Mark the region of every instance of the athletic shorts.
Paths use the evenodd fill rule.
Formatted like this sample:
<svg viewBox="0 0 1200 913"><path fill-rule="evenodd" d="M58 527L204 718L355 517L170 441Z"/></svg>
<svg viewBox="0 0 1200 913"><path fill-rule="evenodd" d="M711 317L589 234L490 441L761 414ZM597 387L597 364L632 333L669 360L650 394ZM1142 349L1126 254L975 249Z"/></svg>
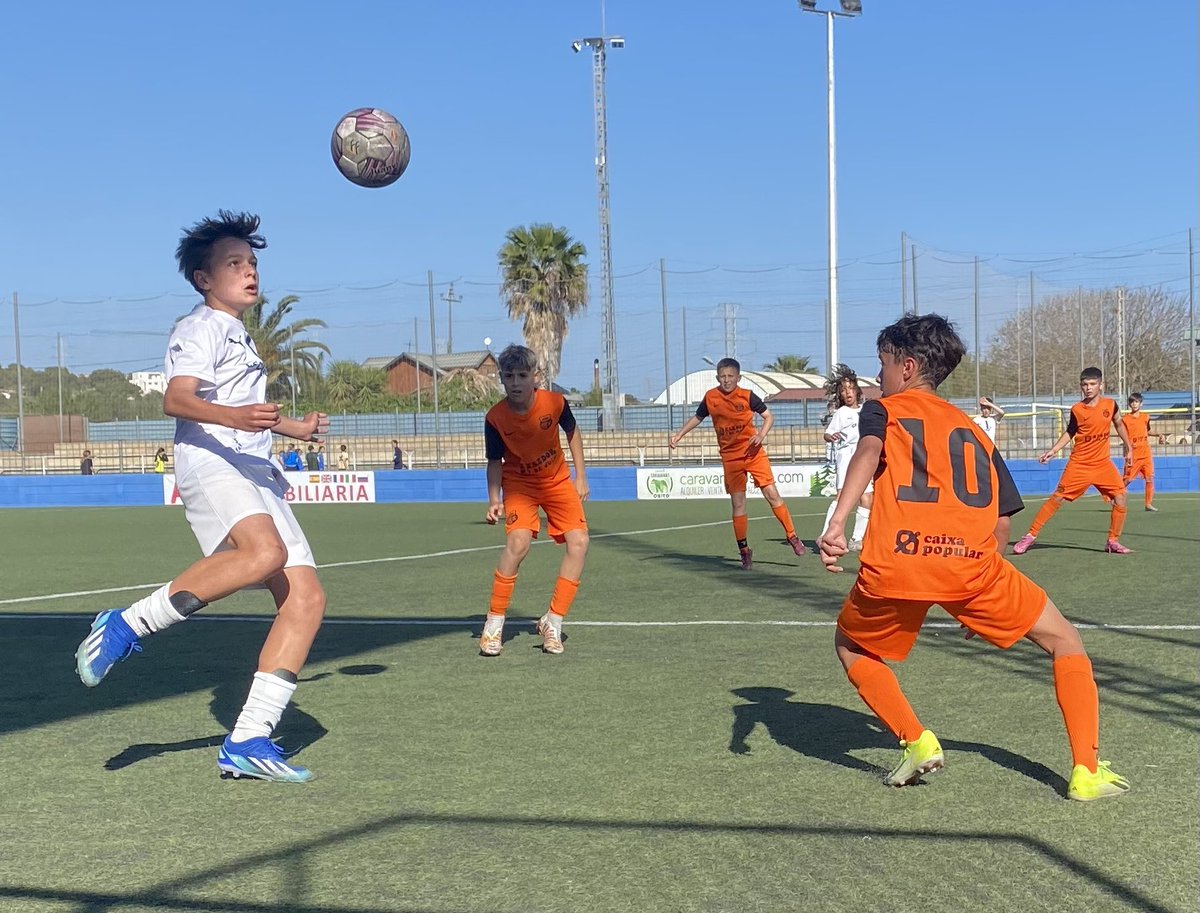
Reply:
<svg viewBox="0 0 1200 913"><path fill-rule="evenodd" d="M289 487L281 472L268 466L237 466L226 464L218 467L205 466L176 481L188 521L205 557L231 547L227 541L230 532L239 521L256 514L266 514L272 518L275 527L287 550L285 567L302 566L315 567L315 561L306 538L289 505L282 497Z"/></svg>
<svg viewBox="0 0 1200 913"><path fill-rule="evenodd" d="M753 477L755 484L761 489L774 484L774 477L766 450L760 447L751 454L741 458L723 460L725 491L730 494L745 492L747 488L747 475Z"/></svg>
<svg viewBox="0 0 1200 913"><path fill-rule="evenodd" d="M1148 481L1153 480L1153 457L1134 457L1125 460L1122 476L1123 482L1128 483L1139 476Z"/></svg>
<svg viewBox="0 0 1200 913"><path fill-rule="evenodd" d="M1075 500L1086 493L1090 487L1095 487L1102 495L1111 499L1124 492L1125 484L1120 474L1110 459L1099 465L1090 467L1073 467L1069 461L1053 494L1063 501L1070 502Z"/></svg>
<svg viewBox="0 0 1200 913"><path fill-rule="evenodd" d="M1039 618L1047 603L1047 593L1005 560L999 575L993 584L973 597L963 601L943 601L939 603L952 617L995 646L1006 649L1025 636ZM857 645L886 660L901 661L906 658L915 642L926 615L933 602L871 597L862 592L856 582L843 604L837 623L842 633Z"/></svg>
<svg viewBox="0 0 1200 913"><path fill-rule="evenodd" d="M566 533L575 530L587 530L587 524L581 500L573 482L569 480L539 491L521 488L503 490L503 502L506 520L505 525L506 534L519 529L531 530L536 539L540 529L539 508L546 514L549 537L560 543L564 542Z"/></svg>
<svg viewBox="0 0 1200 913"><path fill-rule="evenodd" d="M840 492L844 486L847 470L855 451L854 447L847 447L836 450L834 458L835 470L835 491ZM873 478L868 484L865 492L873 492Z"/></svg>

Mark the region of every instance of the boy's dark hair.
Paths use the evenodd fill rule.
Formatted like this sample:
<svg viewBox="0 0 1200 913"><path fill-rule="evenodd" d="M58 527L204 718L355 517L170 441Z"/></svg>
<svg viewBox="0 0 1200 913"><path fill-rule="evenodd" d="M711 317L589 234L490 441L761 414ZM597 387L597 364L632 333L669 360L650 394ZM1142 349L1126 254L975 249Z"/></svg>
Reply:
<svg viewBox="0 0 1200 913"><path fill-rule="evenodd" d="M1080 381L1089 380L1103 380L1103 373L1100 368L1093 366L1084 369L1080 374Z"/></svg>
<svg viewBox="0 0 1200 913"><path fill-rule="evenodd" d="M907 315L881 330L877 338L877 351L897 357L912 357L917 364L920 373L936 388L951 374L961 361L966 351L965 346L952 323L942 316L935 314Z"/></svg>
<svg viewBox="0 0 1200 913"><path fill-rule="evenodd" d="M529 348L523 345L509 344L499 355L497 359L499 369L501 374L514 371L524 370L532 373L537 370L537 359L535 353Z"/></svg>
<svg viewBox="0 0 1200 913"><path fill-rule="evenodd" d="M223 209L218 211L217 218L205 218L186 230L180 241L175 254L181 274L199 293L204 291L197 285L194 275L196 271L208 269L213 246L222 238L233 238L244 241L254 250L261 250L267 246L265 239L258 231L260 220L259 216L247 212L236 213Z"/></svg>
<svg viewBox="0 0 1200 913"><path fill-rule="evenodd" d="M1128 396L1127 400L1130 405L1135 401L1140 403L1143 402L1143 395L1139 392L1131 392Z"/></svg>
<svg viewBox="0 0 1200 913"><path fill-rule="evenodd" d="M718 361L715 368L718 372L724 368L732 368L740 374L740 364L735 358L727 357Z"/></svg>
<svg viewBox="0 0 1200 913"><path fill-rule="evenodd" d="M831 404L836 408L842 405L840 396L842 385L847 381L852 384L855 390L858 404L862 404L864 397L863 392L859 384L856 372L846 364L838 363L825 382L824 389Z"/></svg>

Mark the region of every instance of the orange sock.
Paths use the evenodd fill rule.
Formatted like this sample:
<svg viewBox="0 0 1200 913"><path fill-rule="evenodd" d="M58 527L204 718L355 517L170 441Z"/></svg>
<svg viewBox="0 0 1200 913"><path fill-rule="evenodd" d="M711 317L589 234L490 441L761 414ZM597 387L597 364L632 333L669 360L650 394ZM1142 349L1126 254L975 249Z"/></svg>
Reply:
<svg viewBox="0 0 1200 913"><path fill-rule="evenodd" d="M795 530L786 504L782 504L772 509L775 516L782 526L787 537L790 538L795 535Z"/></svg>
<svg viewBox="0 0 1200 913"><path fill-rule="evenodd" d="M566 616L576 595L580 581L559 576L556 581L550 604L550 612L562 617Z"/></svg>
<svg viewBox="0 0 1200 913"><path fill-rule="evenodd" d="M851 665L847 672L847 676L864 702L898 739L908 742L916 741L924 730L907 699L903 693L893 672L882 660L871 656L862 656Z"/></svg>
<svg viewBox="0 0 1200 913"><path fill-rule="evenodd" d="M735 539L741 542L747 539L748 527L748 519L747 515L742 515L738 516L733 516L732 520L735 537Z"/></svg>
<svg viewBox="0 0 1200 913"><path fill-rule="evenodd" d="M1149 506L1152 504L1154 487L1152 478L1146 478L1145 483L1145 493L1144 497L1145 505Z"/></svg>
<svg viewBox="0 0 1200 913"><path fill-rule="evenodd" d="M1108 538L1111 540L1119 539L1125 520L1127 513L1127 507L1114 505L1111 510L1110 523Z"/></svg>
<svg viewBox="0 0 1200 913"><path fill-rule="evenodd" d="M504 576L497 570L494 574L489 610L490 614L504 615L512 598L517 576Z"/></svg>
<svg viewBox="0 0 1200 913"><path fill-rule="evenodd" d="M1055 498L1051 497L1041 508L1035 518L1028 531L1029 535L1036 537L1041 529L1057 511L1061 506L1063 502Z"/></svg>
<svg viewBox="0 0 1200 913"><path fill-rule="evenodd" d="M1056 696L1065 722L1073 759L1073 765L1083 765L1094 774L1097 768L1099 725L1099 713L1098 694L1089 657L1085 654L1073 654L1059 657L1053 661L1053 673Z"/></svg>

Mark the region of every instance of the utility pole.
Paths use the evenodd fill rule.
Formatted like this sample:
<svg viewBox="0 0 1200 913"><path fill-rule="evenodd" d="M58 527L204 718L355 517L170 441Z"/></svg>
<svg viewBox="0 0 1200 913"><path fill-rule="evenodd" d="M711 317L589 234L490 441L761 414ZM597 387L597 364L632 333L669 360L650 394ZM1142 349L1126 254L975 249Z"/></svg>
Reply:
<svg viewBox="0 0 1200 913"><path fill-rule="evenodd" d="M447 292L441 296L443 300L447 302L448 308L448 331L446 347L446 354L452 354L453 350L453 342L452 338L453 328L453 305L462 301L461 296L455 296L454 291L454 285L451 281Z"/></svg>
<svg viewBox="0 0 1200 913"><path fill-rule="evenodd" d="M13 300L16 369L18 405L17 450L23 454L24 448L24 423L23 390L21 356L21 342L19 318L19 304L18 293L13 291Z"/></svg>
<svg viewBox="0 0 1200 913"><path fill-rule="evenodd" d="M421 412L421 364L419 352L418 318L413 317L413 331L412 344L414 364L416 371L416 410L419 415Z"/></svg>
<svg viewBox="0 0 1200 913"><path fill-rule="evenodd" d="M606 56L606 48L622 49L625 45L625 39L618 36L605 36L603 19L601 36L572 41L572 50L577 53L587 46L593 50L593 81L596 150L595 154L599 223L602 312L602 339L605 374L604 410L607 414L606 427L616 429L620 426L621 412L620 406L621 392L618 370L612 267L609 186L607 167Z"/></svg>
<svg viewBox="0 0 1200 913"><path fill-rule="evenodd" d="M439 385L436 346L435 304L432 272L430 269L427 273L427 280L430 318L431 358L431 365L433 380L434 408L435 450L436 467L441 469L440 411L439 392Z"/></svg>
<svg viewBox="0 0 1200 913"><path fill-rule="evenodd" d="M907 237L906 232L901 231L901 249L900 256L901 278L902 304L902 314L906 315L908 311L907 246Z"/></svg>
<svg viewBox="0 0 1200 913"><path fill-rule="evenodd" d="M63 412L63 394L62 377L63 361L62 338L62 334L57 334L56 340L57 356L58 405L59 421L59 443L64 443Z"/></svg>
<svg viewBox="0 0 1200 913"><path fill-rule="evenodd" d="M672 427L672 413L671 382L669 362L669 342L667 296L665 275L665 259L660 258L660 286L662 310L663 344L664 373L665 387L665 398L668 411L668 432Z"/></svg>
<svg viewBox="0 0 1200 913"><path fill-rule="evenodd" d="M1126 386L1127 382L1126 363L1126 340L1124 314L1126 290L1123 286L1117 289L1117 311L1116 315L1117 327L1117 365L1119 402L1124 402L1127 391Z"/></svg>
<svg viewBox="0 0 1200 913"><path fill-rule="evenodd" d="M912 314L915 316L919 314L918 299L918 291L917 268L916 259L917 255L915 245L910 243L909 247L910 251L912 287Z"/></svg>
<svg viewBox="0 0 1200 913"><path fill-rule="evenodd" d="M724 356L733 358L737 358L737 329L736 325L738 304L730 302L721 303L724 325Z"/></svg>
<svg viewBox="0 0 1200 913"><path fill-rule="evenodd" d="M1037 366L1036 362L1037 350L1037 324L1035 306L1035 281L1034 274L1031 270L1029 277L1030 289L1030 296L1031 364L1031 400L1036 402L1037 394Z"/></svg>

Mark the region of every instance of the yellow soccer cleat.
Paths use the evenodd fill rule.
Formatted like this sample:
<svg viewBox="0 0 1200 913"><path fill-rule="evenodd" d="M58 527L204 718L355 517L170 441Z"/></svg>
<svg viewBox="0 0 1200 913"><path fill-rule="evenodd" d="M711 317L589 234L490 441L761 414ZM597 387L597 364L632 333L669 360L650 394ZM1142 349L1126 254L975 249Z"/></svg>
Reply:
<svg viewBox="0 0 1200 913"><path fill-rule="evenodd" d="M1096 772L1091 772L1083 765L1076 765L1073 769L1067 793L1068 800L1088 801L1122 795L1130 789L1130 783L1123 777L1111 770L1108 761L1099 761Z"/></svg>
<svg viewBox="0 0 1200 913"><path fill-rule="evenodd" d="M942 748L936 736L929 730L924 730L916 741L909 743L902 740L901 745L904 749L900 764L883 779L886 785L900 787L914 784L925 774L934 772L944 767L944 757Z"/></svg>

